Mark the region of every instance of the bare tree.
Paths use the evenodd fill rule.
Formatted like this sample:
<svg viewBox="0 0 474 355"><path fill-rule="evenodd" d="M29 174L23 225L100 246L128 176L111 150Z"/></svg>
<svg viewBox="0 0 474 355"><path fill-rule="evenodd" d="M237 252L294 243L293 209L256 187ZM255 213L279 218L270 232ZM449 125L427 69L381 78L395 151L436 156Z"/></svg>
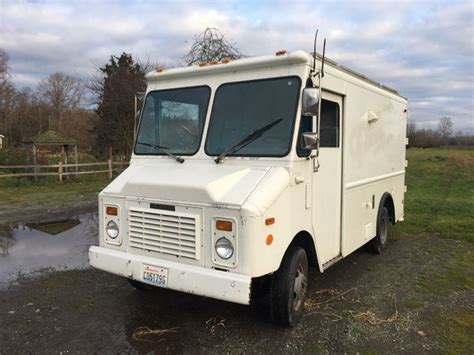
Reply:
<svg viewBox="0 0 474 355"><path fill-rule="evenodd" d="M236 47L234 42L230 42L225 39L223 34L216 28L211 28L207 27L201 34L194 36L193 43L189 51L183 58L187 65L192 65L207 62L220 61L225 58L228 57L232 59L237 59L242 57L242 55Z"/></svg>
<svg viewBox="0 0 474 355"><path fill-rule="evenodd" d="M43 79L39 84L38 89L39 96L42 102L52 107L54 114L53 121L49 123L50 128L54 127L57 129L63 128L64 111L69 110L77 109L81 104L84 92L84 88L80 80L65 73L57 72L50 75L47 79Z"/></svg>
<svg viewBox="0 0 474 355"><path fill-rule="evenodd" d="M407 136L409 143L410 146L413 146L415 143L416 138L417 134L417 128L416 123L408 123L407 126Z"/></svg>
<svg viewBox="0 0 474 355"><path fill-rule="evenodd" d="M8 65L9 57L5 50L4 51L1 47L0 50L0 95L2 95L5 87L8 83L8 81L10 77L8 71Z"/></svg>
<svg viewBox="0 0 474 355"><path fill-rule="evenodd" d="M449 117L441 117L439 121L438 126L438 130L443 140L443 144L448 144L453 132L453 123L451 118Z"/></svg>
<svg viewBox="0 0 474 355"><path fill-rule="evenodd" d="M16 90L13 85L9 82L10 76L8 70L8 65L9 57L5 50L0 47L0 133L7 134L8 140L11 144L13 136L13 120L12 109L14 105L14 98L16 94Z"/></svg>

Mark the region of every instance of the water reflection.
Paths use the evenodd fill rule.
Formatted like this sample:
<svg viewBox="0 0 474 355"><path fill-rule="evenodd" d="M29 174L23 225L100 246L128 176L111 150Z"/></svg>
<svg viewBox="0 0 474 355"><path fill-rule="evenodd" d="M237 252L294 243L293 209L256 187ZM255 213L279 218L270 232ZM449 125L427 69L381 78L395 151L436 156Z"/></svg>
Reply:
<svg viewBox="0 0 474 355"><path fill-rule="evenodd" d="M88 247L93 244L97 244L98 219L97 214L82 214L76 218L52 223L5 226L0 226L0 287L5 286L12 282L45 269L54 269L54 270L83 268L88 266Z"/></svg>
<svg viewBox="0 0 474 355"><path fill-rule="evenodd" d="M9 254L9 250L15 245L15 239L13 238L13 234L12 232L14 228L14 226L8 225L3 225L5 226L0 226L0 244L1 252L2 250L1 256L5 256Z"/></svg>

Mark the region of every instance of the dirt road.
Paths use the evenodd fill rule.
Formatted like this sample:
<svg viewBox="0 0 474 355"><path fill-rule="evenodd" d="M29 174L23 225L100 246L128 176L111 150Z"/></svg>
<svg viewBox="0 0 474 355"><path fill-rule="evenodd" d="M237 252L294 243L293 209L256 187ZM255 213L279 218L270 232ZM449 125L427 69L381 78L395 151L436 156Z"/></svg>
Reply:
<svg viewBox="0 0 474 355"><path fill-rule="evenodd" d="M372 353L377 352L416 353L441 352L474 353L474 323L473 260L474 244L467 242L444 240L435 237L393 238L384 255L376 256L361 250L340 262L323 274L312 269L306 313L301 323L294 329L279 328L270 323L265 310L252 308L162 289L145 292L135 291L124 279L93 269L80 269L88 265L73 265L74 270L44 270L37 275L17 274L0 292L0 354L21 353L115 353L119 352L198 353L273 353L277 352L324 353ZM88 243L94 243L96 235L80 243L45 257L49 263L65 261L56 254L69 254L85 255ZM21 246L24 231L15 228L17 241L9 256L0 255L0 259L15 256L15 248ZM65 234L58 234L50 238L64 238Z"/></svg>

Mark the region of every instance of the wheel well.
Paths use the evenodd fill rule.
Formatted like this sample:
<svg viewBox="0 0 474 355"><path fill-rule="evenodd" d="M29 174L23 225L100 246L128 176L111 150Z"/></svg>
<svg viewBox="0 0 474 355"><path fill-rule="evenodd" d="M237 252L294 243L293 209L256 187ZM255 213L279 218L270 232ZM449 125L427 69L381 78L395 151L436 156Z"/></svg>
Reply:
<svg viewBox="0 0 474 355"><path fill-rule="evenodd" d="M391 224L395 224L395 209L393 199L390 193L386 192L387 193L384 193L381 199L380 207L379 208L379 212L381 209L381 207L386 207L388 211L390 219Z"/></svg>
<svg viewBox="0 0 474 355"><path fill-rule="evenodd" d="M293 239L289 246L298 246L303 248L307 254L308 260L310 266L319 266L313 238L308 231L300 231Z"/></svg>

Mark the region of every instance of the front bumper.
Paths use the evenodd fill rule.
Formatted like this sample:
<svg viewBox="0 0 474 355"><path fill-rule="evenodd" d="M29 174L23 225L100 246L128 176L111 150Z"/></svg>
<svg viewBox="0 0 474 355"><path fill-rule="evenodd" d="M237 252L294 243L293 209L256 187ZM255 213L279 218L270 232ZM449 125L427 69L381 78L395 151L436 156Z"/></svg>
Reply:
<svg viewBox="0 0 474 355"><path fill-rule="evenodd" d="M168 281L167 288L184 292L242 304L250 304L250 297L251 279L249 276L203 268L149 257L130 254L101 247L95 246L91 246L89 250L89 259L91 266L105 271L132 279L141 280L141 272L142 264L146 264L168 269Z"/></svg>

